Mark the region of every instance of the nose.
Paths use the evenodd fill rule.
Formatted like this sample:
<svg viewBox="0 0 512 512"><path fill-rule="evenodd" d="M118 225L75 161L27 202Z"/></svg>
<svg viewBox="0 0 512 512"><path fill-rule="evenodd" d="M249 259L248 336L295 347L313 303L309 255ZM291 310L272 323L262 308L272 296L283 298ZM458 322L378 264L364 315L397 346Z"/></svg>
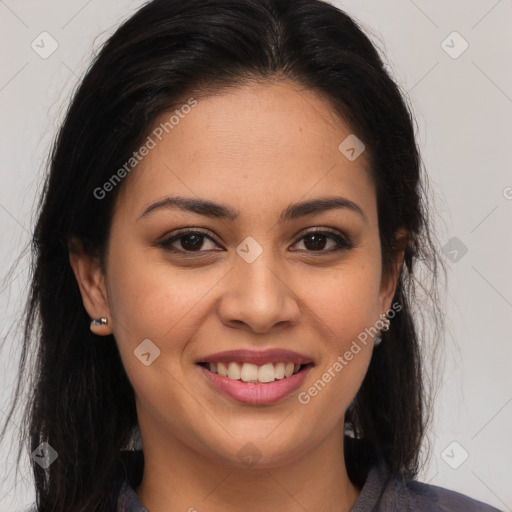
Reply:
<svg viewBox="0 0 512 512"><path fill-rule="evenodd" d="M298 298L293 291L292 284L283 270L268 258L264 257L266 252L250 264L239 257L235 262L235 266L230 273L225 289L218 306L217 313L223 324L232 328L243 328L258 333L264 333L278 326L282 328L296 325L300 317L300 310Z"/></svg>

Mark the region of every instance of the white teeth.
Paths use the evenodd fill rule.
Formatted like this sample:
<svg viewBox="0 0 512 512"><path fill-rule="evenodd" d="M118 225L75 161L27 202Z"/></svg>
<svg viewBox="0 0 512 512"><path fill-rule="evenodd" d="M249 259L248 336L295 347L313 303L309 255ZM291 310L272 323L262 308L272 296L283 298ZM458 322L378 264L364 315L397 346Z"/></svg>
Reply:
<svg viewBox="0 0 512 512"><path fill-rule="evenodd" d="M285 364L281 362L275 365L275 378L277 379L281 379L285 377Z"/></svg>
<svg viewBox="0 0 512 512"><path fill-rule="evenodd" d="M232 379L239 380L241 379L241 370L239 365L235 362L230 362L228 368L228 377Z"/></svg>
<svg viewBox="0 0 512 512"><path fill-rule="evenodd" d="M271 382L275 380L275 373L274 365L270 363L264 365L259 367L258 372L258 379L259 381L264 383Z"/></svg>
<svg viewBox="0 0 512 512"><path fill-rule="evenodd" d="M217 364L217 371L219 375L226 377L228 376L228 370L224 363L220 362L218 363ZM212 372L211 368L210 369Z"/></svg>
<svg viewBox="0 0 512 512"><path fill-rule="evenodd" d="M222 376L237 380L241 380L245 382L252 382L267 383L289 377L298 372L300 368L300 364L295 364L291 362L286 363L282 362L273 364L269 363L260 366L250 363L245 363L241 364L237 362L233 362L225 363L220 362L216 363L209 363L209 370L213 373L217 373Z"/></svg>
<svg viewBox="0 0 512 512"><path fill-rule="evenodd" d="M241 379L245 382L254 381L258 380L258 366L250 363L244 363L241 370Z"/></svg>

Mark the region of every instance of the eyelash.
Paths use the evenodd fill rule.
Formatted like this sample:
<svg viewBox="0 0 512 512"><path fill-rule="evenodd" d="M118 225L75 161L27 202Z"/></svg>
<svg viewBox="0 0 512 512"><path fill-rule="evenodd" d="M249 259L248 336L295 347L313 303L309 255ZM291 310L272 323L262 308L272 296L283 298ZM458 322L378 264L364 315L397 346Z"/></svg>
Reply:
<svg viewBox="0 0 512 512"><path fill-rule="evenodd" d="M307 253L320 254L331 254L346 250L354 249L354 244L346 237L334 232L320 229L316 230L311 230L303 234L293 245L299 242L308 236L312 234L326 235L329 238L333 239L338 244L336 248L328 250L310 251L306 250ZM157 243L158 246L170 252L195 256L200 253L207 253L211 251L188 251L172 247L173 242L192 234L200 235L208 239L216 244L218 244L214 238L202 231L196 230L183 230Z"/></svg>

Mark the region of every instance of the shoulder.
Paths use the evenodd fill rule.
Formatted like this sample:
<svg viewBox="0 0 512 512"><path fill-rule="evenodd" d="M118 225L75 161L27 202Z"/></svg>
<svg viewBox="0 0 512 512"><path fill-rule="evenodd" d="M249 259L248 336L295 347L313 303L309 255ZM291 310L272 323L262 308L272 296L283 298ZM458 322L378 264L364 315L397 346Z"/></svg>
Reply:
<svg viewBox="0 0 512 512"><path fill-rule="evenodd" d="M442 487L408 479L403 476L392 477L383 464L377 464L370 468L358 499L350 512L365 512L370 510L374 512L396 511L403 512L503 512L498 509L461 493Z"/></svg>
<svg viewBox="0 0 512 512"><path fill-rule="evenodd" d="M438 512L500 512L499 509L458 492L442 487L428 484L416 481L408 481L403 484L402 488L406 499L410 497L417 506L416 510Z"/></svg>

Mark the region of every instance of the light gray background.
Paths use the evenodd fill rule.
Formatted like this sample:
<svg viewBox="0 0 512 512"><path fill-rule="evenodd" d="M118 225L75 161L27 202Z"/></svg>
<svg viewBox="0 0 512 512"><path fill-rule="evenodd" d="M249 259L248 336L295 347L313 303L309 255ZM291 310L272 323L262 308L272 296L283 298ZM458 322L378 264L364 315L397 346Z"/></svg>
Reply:
<svg viewBox="0 0 512 512"><path fill-rule="evenodd" d="M446 253L449 273L449 290L446 305L448 320L446 366L430 439L434 450L430 465L422 471L420 480L459 491L505 510L512 511L512 441L512 379L511 375L512 289L512 225L511 124L512 100L512 4L510 0L392 0L335 1L356 19L384 52L389 67L412 103L424 161L431 178L436 208L442 221L437 225L442 245L455 236L460 241ZM1 336L5 336L20 307L20 297L28 282L26 258L11 277L5 276L30 234L34 219L34 201L40 188L45 156L74 86L89 62L93 52L143 1L60 0L0 0L0 106L1 110L0 215L0 278L6 279L1 288ZM0 472L0 512L23 508L35 499L27 466L14 491L13 448L16 432L15 424L9 433L13 440L2 443L0 459L6 463ZM14 381L19 337L12 335L0 358L1 411L2 419ZM45 60L31 48L31 44L45 30L59 43L56 51ZM456 30L470 46L456 59L444 51L459 52L464 41L449 35ZM457 469L450 468L460 463L466 451L469 456ZM461 243L468 249L466 254L461 253Z"/></svg>

